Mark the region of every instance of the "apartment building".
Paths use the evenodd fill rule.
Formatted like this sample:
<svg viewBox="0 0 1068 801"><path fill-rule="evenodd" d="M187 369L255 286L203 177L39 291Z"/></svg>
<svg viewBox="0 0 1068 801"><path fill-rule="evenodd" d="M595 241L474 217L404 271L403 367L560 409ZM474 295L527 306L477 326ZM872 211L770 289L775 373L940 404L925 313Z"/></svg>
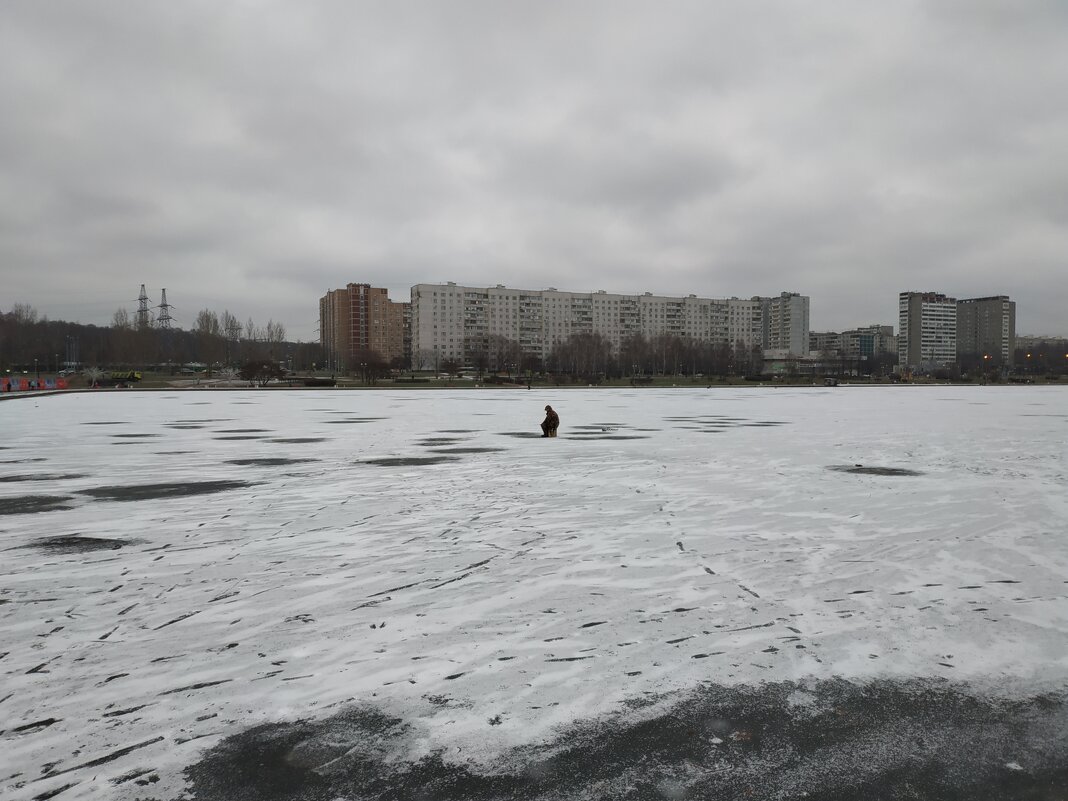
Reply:
<svg viewBox="0 0 1068 801"><path fill-rule="evenodd" d="M665 334L733 345L767 347L771 330L780 341L808 343L808 298L785 293L779 298L726 299L704 298L692 294L685 297L659 296L648 292L636 295L614 294L601 290L590 293L517 289L499 285L490 288L460 286L451 282L444 284L421 284L411 287L411 346L419 367L430 367L432 361L447 359L470 363L476 353L499 339L517 342L522 353L545 359L556 345L579 333L598 333L617 349L631 336L640 335L650 339ZM764 326L765 314L774 314L774 325Z"/></svg>
<svg viewBox="0 0 1068 801"><path fill-rule="evenodd" d="M727 330L727 342L733 347L750 351L754 348L766 349L764 318L765 306L762 298L758 297L743 299L733 297L726 300Z"/></svg>
<svg viewBox="0 0 1068 801"><path fill-rule="evenodd" d="M843 331L840 336L840 350L845 357L851 359L865 359L884 354L897 352L897 339L894 335L892 326L876 324Z"/></svg>
<svg viewBox="0 0 1068 801"><path fill-rule="evenodd" d="M802 356L807 355L809 343L809 298L796 293L782 292L778 297L760 298L762 309L762 345L764 349L787 353L794 356Z"/></svg>
<svg viewBox="0 0 1068 801"><path fill-rule="evenodd" d="M957 353L962 356L967 354L990 360L996 365L1013 367L1016 343L1015 328L1015 303L1007 296L993 296L980 298L962 299L957 302L956 321Z"/></svg>
<svg viewBox="0 0 1068 801"><path fill-rule="evenodd" d="M820 355L824 354L831 355L838 355L841 349L842 334L836 332L831 331L827 332L810 332L809 339L809 349L810 353Z"/></svg>
<svg viewBox="0 0 1068 801"><path fill-rule="evenodd" d="M375 354L388 362L395 358L410 359L410 346L408 342L408 318L410 314L410 304L390 301L387 289L372 287L368 284L349 283L345 288L329 291L320 300L320 339L330 368L339 371L349 371Z"/></svg>
<svg viewBox="0 0 1068 801"><path fill-rule="evenodd" d="M809 337L810 352L814 355L832 355L851 360L866 359L883 354L897 352L897 339L894 335L892 326L874 324L840 332L812 332Z"/></svg>
<svg viewBox="0 0 1068 801"><path fill-rule="evenodd" d="M917 368L929 369L954 363L957 355L957 300L935 292L902 292L899 296L899 331L897 343L900 369L907 370Z"/></svg>

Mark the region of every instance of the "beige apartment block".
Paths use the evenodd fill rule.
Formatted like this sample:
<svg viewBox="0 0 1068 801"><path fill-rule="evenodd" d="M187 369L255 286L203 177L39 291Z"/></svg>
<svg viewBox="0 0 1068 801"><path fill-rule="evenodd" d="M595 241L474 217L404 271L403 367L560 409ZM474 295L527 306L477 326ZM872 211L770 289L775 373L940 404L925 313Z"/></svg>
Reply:
<svg viewBox="0 0 1068 801"><path fill-rule="evenodd" d="M471 363L475 352L505 341L517 343L520 353L545 359L556 345L576 334L595 333L605 338L614 349L619 350L629 337L640 335L649 339L666 334L714 343L763 347L766 302L773 299L754 298L747 300L699 297L693 294L684 297L610 293L605 291L585 292L517 289L499 285L492 287L468 287L449 282L445 284L421 284L411 287L411 331L413 366L427 370L444 360ZM780 312L779 326L804 328L803 334L786 334L807 344L808 330L807 299L792 295L785 315ZM794 308L803 300L803 313L793 313Z"/></svg>

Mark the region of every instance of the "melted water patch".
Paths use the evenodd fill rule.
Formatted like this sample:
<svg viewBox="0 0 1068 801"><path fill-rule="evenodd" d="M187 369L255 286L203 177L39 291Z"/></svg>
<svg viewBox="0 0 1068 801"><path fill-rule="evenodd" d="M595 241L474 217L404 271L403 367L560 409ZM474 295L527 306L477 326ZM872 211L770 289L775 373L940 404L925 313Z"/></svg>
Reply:
<svg viewBox="0 0 1068 801"><path fill-rule="evenodd" d="M45 481L66 480L84 478L87 474L73 473L65 474L37 474L15 475L0 475L0 483L15 483L41 481Z"/></svg>
<svg viewBox="0 0 1068 801"><path fill-rule="evenodd" d="M853 465L833 465L827 466L828 470L847 473L863 475L892 476L917 476L924 475L923 471L918 471L910 469L879 466L868 466L857 464Z"/></svg>
<svg viewBox="0 0 1068 801"><path fill-rule="evenodd" d="M69 509L73 508L70 502L75 499L69 496L34 495L27 495L8 498L0 498L0 514L27 514Z"/></svg>
<svg viewBox="0 0 1068 801"><path fill-rule="evenodd" d="M36 540L23 547L32 548L54 553L62 554L81 553L102 550L116 550L125 546L140 543L144 540L130 540L83 536L75 534L59 536Z"/></svg>
<svg viewBox="0 0 1068 801"><path fill-rule="evenodd" d="M262 724L225 739L184 771L194 796L202 801L238 798L289 799L296 801L336 798L410 799L415 797L448 801L557 801L561 799L716 799L769 798L826 801L912 799L954 801L1060 798L1068 780L1068 769L1059 746L1068 734L1068 706L1063 696L1042 695L1012 701L981 695L967 687L919 679L857 683L832 679L730 687L712 684L672 696L663 711L643 711L651 702L638 698L619 713L569 724L550 741L504 749L488 762L470 762L443 749L411 759L422 728L378 707L360 706L321 720ZM509 720L507 707L486 718L487 728Z"/></svg>
<svg viewBox="0 0 1068 801"><path fill-rule="evenodd" d="M365 460L360 463L365 464L384 467L401 466L418 466L439 464L444 462L459 461L459 457L453 456L442 455L438 456L414 457L387 457Z"/></svg>
<svg viewBox="0 0 1068 801"><path fill-rule="evenodd" d="M227 460L225 463L243 466L277 466L320 461L318 459L310 458L265 457L263 458L251 458Z"/></svg>
<svg viewBox="0 0 1068 801"><path fill-rule="evenodd" d="M118 485L81 490L77 493L99 500L120 501L134 501L191 496L216 493L253 486L253 482L226 480L177 483L164 483L137 485Z"/></svg>

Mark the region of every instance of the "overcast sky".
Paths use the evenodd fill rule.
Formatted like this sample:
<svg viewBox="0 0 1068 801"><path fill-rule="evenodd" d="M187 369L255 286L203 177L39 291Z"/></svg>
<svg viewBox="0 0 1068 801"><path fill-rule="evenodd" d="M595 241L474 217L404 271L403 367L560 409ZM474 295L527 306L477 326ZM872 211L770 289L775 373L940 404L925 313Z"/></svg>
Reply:
<svg viewBox="0 0 1068 801"><path fill-rule="evenodd" d="M142 282L156 304L164 287L179 325L190 328L201 307L285 323L290 339L316 340L319 296L352 281L384 286L400 301L420 281L724 297L797 291L810 296L814 331L896 321L898 291L937 290L960 297L1007 293L1017 302L1018 333L1068 333L1068 2L1045 2L603 2L139 2L4 0L0 13L0 311L24 301L51 317L107 324L119 306L132 311Z"/></svg>

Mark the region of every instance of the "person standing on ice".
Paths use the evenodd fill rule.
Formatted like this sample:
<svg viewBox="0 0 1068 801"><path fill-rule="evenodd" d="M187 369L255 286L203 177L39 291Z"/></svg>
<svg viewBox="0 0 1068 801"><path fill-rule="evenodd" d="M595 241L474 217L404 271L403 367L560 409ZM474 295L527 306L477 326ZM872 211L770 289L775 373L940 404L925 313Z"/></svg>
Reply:
<svg viewBox="0 0 1068 801"><path fill-rule="evenodd" d="M554 411L550 405L546 405L545 410L546 416L541 425L543 433L542 437L556 437L560 421L558 414Z"/></svg>

